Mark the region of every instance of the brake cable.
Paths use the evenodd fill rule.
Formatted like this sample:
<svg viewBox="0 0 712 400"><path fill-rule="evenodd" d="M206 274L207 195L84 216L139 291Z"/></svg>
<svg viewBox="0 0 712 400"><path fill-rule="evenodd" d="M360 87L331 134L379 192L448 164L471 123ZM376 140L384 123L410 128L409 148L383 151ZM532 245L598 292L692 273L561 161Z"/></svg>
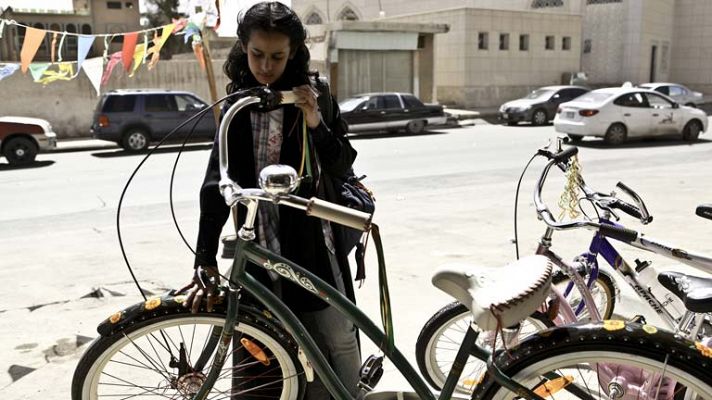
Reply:
<svg viewBox="0 0 712 400"><path fill-rule="evenodd" d="M244 94L245 90L235 92L223 97L184 121L174 128L151 149L138 164L129 177L121 193L117 207L116 220L116 226L118 239L121 253L124 261L135 284L144 300L148 300L137 279L128 259L122 239L120 223L121 209L126 193L135 176L150 156L170 138L177 131L192 121L196 120L189 133L179 149L176 159L172 169L169 196L172 218L181 238L194 255L195 252L188 243L178 225L174 210L172 193L175 171L181 154L188 140L193 134L197 125L202 117L216 106L226 100L231 98L240 96Z"/></svg>

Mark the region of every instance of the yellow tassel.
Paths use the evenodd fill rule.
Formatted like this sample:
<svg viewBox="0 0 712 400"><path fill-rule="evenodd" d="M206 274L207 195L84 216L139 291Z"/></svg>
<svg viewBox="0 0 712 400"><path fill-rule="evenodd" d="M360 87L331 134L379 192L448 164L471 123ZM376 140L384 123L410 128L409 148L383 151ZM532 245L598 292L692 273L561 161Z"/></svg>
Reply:
<svg viewBox="0 0 712 400"><path fill-rule="evenodd" d="M571 158L571 162L566 173L566 183L558 204L561 210L558 218L561 219L568 215L568 217L574 219L579 216L578 205L578 201L580 190L581 175L580 174L581 168L577 154Z"/></svg>

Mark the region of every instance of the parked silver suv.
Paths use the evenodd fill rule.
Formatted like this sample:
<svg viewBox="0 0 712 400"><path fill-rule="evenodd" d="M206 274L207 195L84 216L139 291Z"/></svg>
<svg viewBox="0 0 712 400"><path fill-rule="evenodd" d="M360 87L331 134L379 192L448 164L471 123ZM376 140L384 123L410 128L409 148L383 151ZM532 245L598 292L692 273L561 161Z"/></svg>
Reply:
<svg viewBox="0 0 712 400"><path fill-rule="evenodd" d="M115 142L128 151L138 151L147 148L150 142L162 139L179 124L207 106L207 103L194 94L189 92L160 89L126 89L107 92L100 99L94 113L91 129L91 133L95 138ZM216 128L213 113L207 113L200 121L196 127L192 137L214 139ZM190 123L174 134L172 138L186 137L194 123Z"/></svg>

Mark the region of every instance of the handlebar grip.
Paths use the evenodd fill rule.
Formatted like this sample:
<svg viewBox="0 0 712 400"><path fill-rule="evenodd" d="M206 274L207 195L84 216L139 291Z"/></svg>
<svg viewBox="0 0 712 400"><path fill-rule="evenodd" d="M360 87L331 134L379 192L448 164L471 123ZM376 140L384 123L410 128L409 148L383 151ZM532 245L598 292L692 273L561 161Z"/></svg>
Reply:
<svg viewBox="0 0 712 400"><path fill-rule="evenodd" d="M613 206L618 209L635 218L640 219L643 217L640 211L637 207L619 199L617 199Z"/></svg>
<svg viewBox="0 0 712 400"><path fill-rule="evenodd" d="M628 243L637 240L638 232L633 230L608 224L601 224L599 231L602 235Z"/></svg>
<svg viewBox="0 0 712 400"><path fill-rule="evenodd" d="M574 146L570 146L562 151L554 155L553 154L552 160L553 159L558 162L565 162L573 156L577 154L579 150L578 147Z"/></svg>
<svg viewBox="0 0 712 400"><path fill-rule="evenodd" d="M313 197L308 201L306 209L306 214L312 216L323 219L353 228L362 231L369 231L371 224L372 214L365 213L351 208L332 203Z"/></svg>

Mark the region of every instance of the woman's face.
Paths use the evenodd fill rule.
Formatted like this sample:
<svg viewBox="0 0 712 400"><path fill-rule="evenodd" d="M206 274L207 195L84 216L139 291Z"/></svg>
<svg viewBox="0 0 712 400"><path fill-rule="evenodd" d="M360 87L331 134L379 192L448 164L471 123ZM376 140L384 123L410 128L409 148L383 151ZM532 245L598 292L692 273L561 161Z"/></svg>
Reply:
<svg viewBox="0 0 712 400"><path fill-rule="evenodd" d="M282 75L285 69L287 62L290 57L290 40L288 36L284 34L276 32L267 32L260 30L254 30L250 36L247 45L243 45L243 51L247 54L249 69L259 83L266 85L270 85L279 79Z"/></svg>

